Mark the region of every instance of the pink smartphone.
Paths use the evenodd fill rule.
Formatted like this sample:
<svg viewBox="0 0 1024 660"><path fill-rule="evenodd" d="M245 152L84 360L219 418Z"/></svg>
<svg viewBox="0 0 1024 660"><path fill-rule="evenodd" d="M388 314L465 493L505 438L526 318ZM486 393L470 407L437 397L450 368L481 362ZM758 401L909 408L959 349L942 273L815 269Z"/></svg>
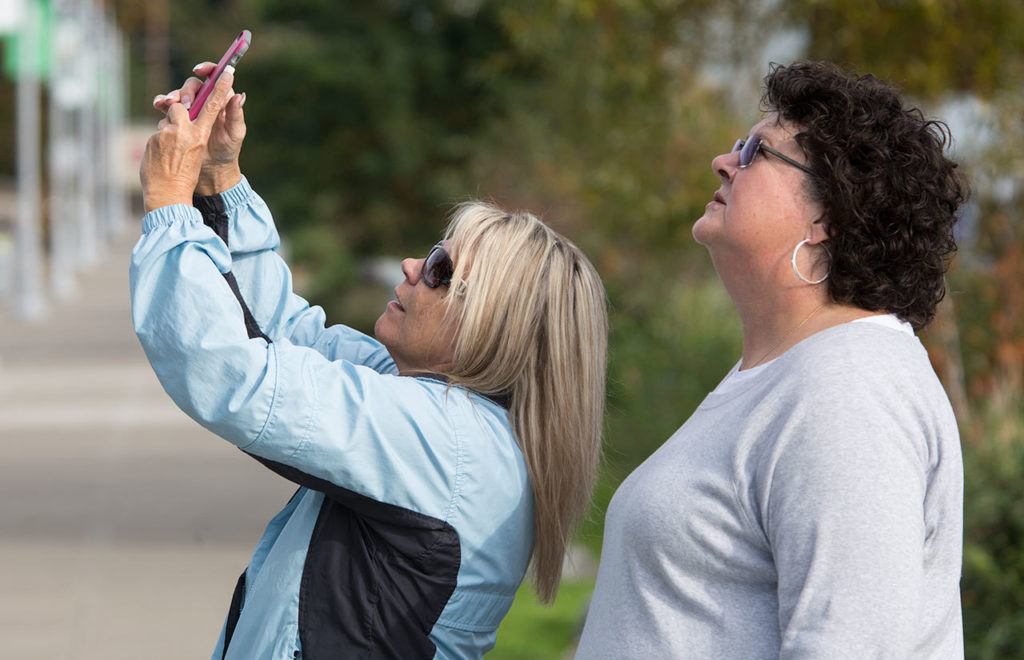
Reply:
<svg viewBox="0 0 1024 660"><path fill-rule="evenodd" d="M243 30L234 41L224 54L210 75L199 90L189 110L189 117L193 122L199 115L203 106L215 87L217 81L228 65L235 66L250 47L252 35L249 30Z"/></svg>

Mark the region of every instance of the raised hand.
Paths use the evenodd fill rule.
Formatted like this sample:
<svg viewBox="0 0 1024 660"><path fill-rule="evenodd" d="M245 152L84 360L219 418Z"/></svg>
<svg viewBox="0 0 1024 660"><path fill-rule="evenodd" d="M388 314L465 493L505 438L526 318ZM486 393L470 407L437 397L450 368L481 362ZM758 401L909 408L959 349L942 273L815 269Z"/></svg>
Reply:
<svg viewBox="0 0 1024 660"><path fill-rule="evenodd" d="M238 182L241 177L238 159L246 133L246 126L242 109L246 100L246 94L237 94L230 89L228 102L218 115L211 131L196 192L207 195L222 191ZM153 102L154 108L166 114L172 105L179 103L188 111L203 82L199 77L189 77L180 89L156 97ZM216 65L211 62L204 62L193 68L194 73L204 78L211 74ZM166 118L157 127L163 127Z"/></svg>
<svg viewBox="0 0 1024 660"><path fill-rule="evenodd" d="M204 164L209 158L209 143L218 122L230 123L227 110L234 97L232 87L234 69L228 68L221 76L197 119L193 122L189 120L188 111L180 100L180 91L178 99L170 102L164 119L160 121L157 132L149 138L140 169L145 207L147 211L170 204L191 204L193 193L197 188Z"/></svg>

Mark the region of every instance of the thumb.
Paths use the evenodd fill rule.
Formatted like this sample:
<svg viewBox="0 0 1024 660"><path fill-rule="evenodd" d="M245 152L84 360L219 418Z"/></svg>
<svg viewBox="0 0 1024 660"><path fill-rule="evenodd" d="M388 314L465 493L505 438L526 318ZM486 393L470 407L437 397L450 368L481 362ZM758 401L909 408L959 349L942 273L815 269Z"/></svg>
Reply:
<svg viewBox="0 0 1024 660"><path fill-rule="evenodd" d="M211 131L218 117L229 99L233 82L234 67L229 65L224 70L215 85L214 89L206 101L199 116L195 122L208 133Z"/></svg>
<svg viewBox="0 0 1024 660"><path fill-rule="evenodd" d="M242 108L245 101L245 94L236 94L229 99L225 112L226 125L228 129L232 134L236 134L240 130L244 130L244 114Z"/></svg>

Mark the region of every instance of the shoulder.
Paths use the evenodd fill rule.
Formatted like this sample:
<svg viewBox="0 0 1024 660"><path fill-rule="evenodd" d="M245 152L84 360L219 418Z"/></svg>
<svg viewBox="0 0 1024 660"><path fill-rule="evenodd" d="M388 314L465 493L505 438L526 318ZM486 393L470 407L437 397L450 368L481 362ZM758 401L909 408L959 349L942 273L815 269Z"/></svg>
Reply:
<svg viewBox="0 0 1024 660"><path fill-rule="evenodd" d="M476 466L499 471L508 470L518 473L525 464L512 424L509 411L492 399L457 385L452 385L441 380L427 377L382 376L392 380L396 388L396 396L422 399L422 405L443 418L453 437L462 467Z"/></svg>
<svg viewBox="0 0 1024 660"><path fill-rule="evenodd" d="M780 379L789 385L788 389L800 397L824 404L841 401L844 409L861 412L887 410L894 412L916 408L930 408L934 412L948 405L948 400L931 364L926 350L916 336L874 324L864 323L847 323L821 332L798 345L779 365Z"/></svg>
<svg viewBox="0 0 1024 660"><path fill-rule="evenodd" d="M921 473L934 466L942 446L958 442L958 433L949 400L930 363L927 352L915 336L872 324L858 323L827 329L796 348L788 359L780 363L772 391L775 425L781 431L776 437L773 455L817 469L838 462L848 467L859 465L868 471L878 469L880 461L899 462Z"/></svg>
<svg viewBox="0 0 1024 660"><path fill-rule="evenodd" d="M511 418L510 411L490 398L457 386L440 385L445 391L447 409L454 425L461 444L461 453L467 469L479 470L482 476L490 472L495 479L505 478L517 482L525 482L526 474L525 460Z"/></svg>
<svg viewBox="0 0 1024 660"><path fill-rule="evenodd" d="M428 379L416 378L416 386L426 388L442 407L452 426L459 474L453 495L451 516L457 527L490 527L494 520L518 519L525 515L528 519L531 510L532 492L525 459L512 424L509 411L491 399L461 387Z"/></svg>

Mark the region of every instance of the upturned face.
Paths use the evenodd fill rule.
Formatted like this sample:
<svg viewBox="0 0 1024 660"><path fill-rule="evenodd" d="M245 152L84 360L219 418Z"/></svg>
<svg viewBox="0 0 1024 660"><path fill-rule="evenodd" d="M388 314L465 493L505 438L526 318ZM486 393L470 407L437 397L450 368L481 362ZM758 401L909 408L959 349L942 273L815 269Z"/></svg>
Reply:
<svg viewBox="0 0 1024 660"><path fill-rule="evenodd" d="M787 263L795 244L808 236L811 225L823 215L820 205L812 200L807 193L807 172L762 148L744 169L739 166L740 155L738 151L725 152L712 160L712 168L721 180L721 185L692 229L695 240L709 249L718 269L756 269L762 273ZM764 145L806 166L806 158L794 138L800 128L781 120L776 113L770 113L751 129L747 141L759 135Z"/></svg>
<svg viewBox="0 0 1024 660"><path fill-rule="evenodd" d="M444 284L431 288L427 283L430 277L424 277L424 264L427 258L407 258L402 261L403 280L395 289L395 298L389 301L384 311L376 321L374 331L376 338L388 349L402 373L412 370L443 371L452 361L456 332L445 320L449 284Z"/></svg>

